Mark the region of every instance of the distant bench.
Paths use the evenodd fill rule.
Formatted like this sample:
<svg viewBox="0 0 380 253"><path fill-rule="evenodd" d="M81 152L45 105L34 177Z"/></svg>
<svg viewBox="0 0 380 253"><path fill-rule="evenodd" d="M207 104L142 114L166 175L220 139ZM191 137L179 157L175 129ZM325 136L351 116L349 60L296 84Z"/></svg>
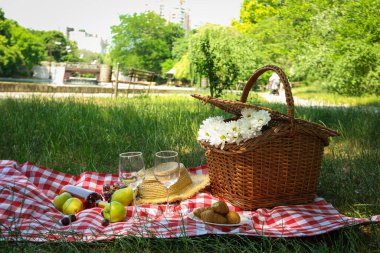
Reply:
<svg viewBox="0 0 380 253"><path fill-rule="evenodd" d="M135 84L150 85L154 82L154 78L158 75L154 72L132 68L130 68L125 71L126 72L125 74L121 74L118 70L116 71L115 76L112 77L112 81L114 82L131 84Z"/></svg>

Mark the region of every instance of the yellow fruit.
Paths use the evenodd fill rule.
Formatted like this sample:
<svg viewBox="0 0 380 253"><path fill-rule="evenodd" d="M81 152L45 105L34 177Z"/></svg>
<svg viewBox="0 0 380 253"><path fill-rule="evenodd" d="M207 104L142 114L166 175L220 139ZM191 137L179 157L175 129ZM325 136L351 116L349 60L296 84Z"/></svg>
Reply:
<svg viewBox="0 0 380 253"><path fill-rule="evenodd" d="M64 214L70 215L68 214L75 214L83 210L84 208L82 201L78 198L72 197L74 198L69 198L64 204L62 209Z"/></svg>
<svg viewBox="0 0 380 253"><path fill-rule="evenodd" d="M233 211L230 211L226 216L227 220L227 223L230 224L239 224L240 222L240 218L239 214Z"/></svg>
<svg viewBox="0 0 380 253"><path fill-rule="evenodd" d="M53 203L56 209L59 209L57 210L62 211L62 209L64 204L68 199L72 197L70 193L66 192L65 192L61 194L56 196L53 201Z"/></svg>
<svg viewBox="0 0 380 253"><path fill-rule="evenodd" d="M107 204L104 208L103 213L104 218L105 218L111 222L118 222L124 220L124 219L126 216L126 210L123 204L120 203L116 201L112 201L112 202Z"/></svg>
<svg viewBox="0 0 380 253"><path fill-rule="evenodd" d="M133 198L133 191L131 187L124 187L126 188L119 189L115 191L112 195L111 202L114 201L116 201L124 205L124 206L128 206L132 202Z"/></svg>

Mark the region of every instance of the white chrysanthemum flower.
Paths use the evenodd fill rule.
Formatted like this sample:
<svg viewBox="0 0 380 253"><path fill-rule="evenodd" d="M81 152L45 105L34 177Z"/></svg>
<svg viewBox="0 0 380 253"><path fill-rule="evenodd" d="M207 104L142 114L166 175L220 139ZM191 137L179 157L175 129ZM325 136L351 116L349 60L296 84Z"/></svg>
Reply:
<svg viewBox="0 0 380 253"><path fill-rule="evenodd" d="M242 117L248 120L252 119L254 116L254 112L255 114L256 110L252 108L243 108L241 111Z"/></svg>
<svg viewBox="0 0 380 253"><path fill-rule="evenodd" d="M206 126L202 125L198 132L198 135L197 140L204 141L208 141L210 138L210 134Z"/></svg>
<svg viewBox="0 0 380 253"><path fill-rule="evenodd" d="M254 118L261 127L265 125L267 125L271 118L269 112L268 112L264 110L261 110L254 113Z"/></svg>
<svg viewBox="0 0 380 253"><path fill-rule="evenodd" d="M219 127L223 122L223 117L219 116L215 117L211 117L203 121L198 132L198 140L200 140L209 141L212 136L215 135L220 127Z"/></svg>
<svg viewBox="0 0 380 253"><path fill-rule="evenodd" d="M214 132L210 139L210 144L216 146L217 146L221 145L221 149L223 149L228 137L228 128L227 128L225 123L223 122L221 122L217 127L217 131Z"/></svg>
<svg viewBox="0 0 380 253"><path fill-rule="evenodd" d="M240 134L242 138L243 142L252 137L251 136L256 132L256 128L248 121L243 118L238 120L240 123Z"/></svg>
<svg viewBox="0 0 380 253"><path fill-rule="evenodd" d="M224 120L222 116L218 116L214 117L211 117L207 119L202 122L203 125L211 125L215 123L222 122L224 121L222 120Z"/></svg>
<svg viewBox="0 0 380 253"><path fill-rule="evenodd" d="M241 140L240 135L240 124L236 121L232 121L225 123L225 124L227 135L226 143L240 143Z"/></svg>

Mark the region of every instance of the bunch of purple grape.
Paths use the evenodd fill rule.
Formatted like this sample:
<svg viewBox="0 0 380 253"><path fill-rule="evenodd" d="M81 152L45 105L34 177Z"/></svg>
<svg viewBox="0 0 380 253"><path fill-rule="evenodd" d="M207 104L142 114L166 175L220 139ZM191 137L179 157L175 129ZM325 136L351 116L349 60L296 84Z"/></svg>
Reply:
<svg viewBox="0 0 380 253"><path fill-rule="evenodd" d="M112 195L116 190L121 189L126 187L126 185L122 184L118 184L120 183L116 182L112 185L108 184L104 184L103 187L102 194L103 192L104 199L108 202L110 202Z"/></svg>

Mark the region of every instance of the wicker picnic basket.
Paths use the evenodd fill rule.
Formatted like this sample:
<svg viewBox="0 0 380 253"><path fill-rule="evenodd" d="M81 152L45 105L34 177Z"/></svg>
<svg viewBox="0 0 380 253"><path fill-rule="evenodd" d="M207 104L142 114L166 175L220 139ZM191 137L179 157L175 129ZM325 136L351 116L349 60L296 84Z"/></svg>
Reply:
<svg viewBox="0 0 380 253"><path fill-rule="evenodd" d="M329 144L329 137L338 136L339 133L318 124L294 118L294 104L290 86L287 77L281 69L272 65L268 65L257 70L248 81L242 94L240 101L223 100L208 96L192 95L193 97L210 104L235 115L232 121L241 117L241 108L254 108L268 111L272 117L268 126L263 130L261 135L239 144L226 144L223 149L211 145L207 142L199 142L206 151L206 156L209 173L212 194L227 201L245 210L252 210L262 207L272 207L280 205L288 205L308 203L314 201L324 147ZM273 71L277 73L284 86L287 106L287 115L270 109L245 103L251 89L257 78L267 71Z"/></svg>

